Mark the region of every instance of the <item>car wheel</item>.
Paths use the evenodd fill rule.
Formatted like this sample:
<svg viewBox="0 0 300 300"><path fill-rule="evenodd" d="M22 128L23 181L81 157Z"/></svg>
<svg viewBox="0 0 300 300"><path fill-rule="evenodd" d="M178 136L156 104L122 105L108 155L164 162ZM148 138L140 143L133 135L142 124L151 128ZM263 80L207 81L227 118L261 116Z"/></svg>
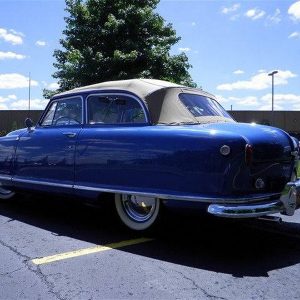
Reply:
<svg viewBox="0 0 300 300"><path fill-rule="evenodd" d="M115 205L117 213L123 223L128 227L133 230L139 231L148 229L154 226L158 219L160 210L160 201L158 198L126 194L115 194Z"/></svg>
<svg viewBox="0 0 300 300"><path fill-rule="evenodd" d="M5 189L0 186L0 201L5 200L7 200L13 198L15 196L15 192L14 192L10 190Z"/></svg>

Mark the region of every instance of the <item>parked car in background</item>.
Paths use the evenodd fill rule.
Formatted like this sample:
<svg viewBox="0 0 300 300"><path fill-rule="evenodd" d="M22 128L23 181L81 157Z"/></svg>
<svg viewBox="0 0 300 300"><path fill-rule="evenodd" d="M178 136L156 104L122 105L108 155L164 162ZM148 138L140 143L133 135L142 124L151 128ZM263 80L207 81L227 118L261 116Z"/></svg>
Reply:
<svg viewBox="0 0 300 300"><path fill-rule="evenodd" d="M298 141L282 130L268 126L237 123L220 105L214 96L201 90L157 80L134 79L130 80L106 82L79 88L56 95L50 101L35 128L30 120L26 120L27 128L14 131L0 138L0 197L3 201L12 198L17 191L46 192L60 195L65 194L88 199L112 198L118 215L124 224L134 230L144 230L154 225L158 219L162 206L167 206L175 201L180 206L195 203L202 203L209 214L221 217L234 218L252 218L280 212L291 216L300 204L300 182L297 178L297 168L299 149Z"/></svg>

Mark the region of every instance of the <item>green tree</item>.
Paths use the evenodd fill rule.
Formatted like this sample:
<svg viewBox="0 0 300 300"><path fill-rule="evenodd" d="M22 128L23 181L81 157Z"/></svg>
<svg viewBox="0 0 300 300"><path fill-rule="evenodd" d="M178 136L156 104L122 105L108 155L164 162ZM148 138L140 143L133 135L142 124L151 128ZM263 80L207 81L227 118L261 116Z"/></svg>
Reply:
<svg viewBox="0 0 300 300"><path fill-rule="evenodd" d="M49 99L60 91L57 90L43 89L43 96L45 99Z"/></svg>
<svg viewBox="0 0 300 300"><path fill-rule="evenodd" d="M58 80L61 92L76 87L104 81L137 78L152 78L165 80L190 86L196 86L188 71L191 66L185 53L170 55L170 48L180 40L171 24L166 24L164 19L154 11L160 0L66 0L66 10L69 14L65 19L67 28L63 31L64 37L60 42L62 49L54 50L54 56L57 60L54 64L57 70L52 76Z"/></svg>

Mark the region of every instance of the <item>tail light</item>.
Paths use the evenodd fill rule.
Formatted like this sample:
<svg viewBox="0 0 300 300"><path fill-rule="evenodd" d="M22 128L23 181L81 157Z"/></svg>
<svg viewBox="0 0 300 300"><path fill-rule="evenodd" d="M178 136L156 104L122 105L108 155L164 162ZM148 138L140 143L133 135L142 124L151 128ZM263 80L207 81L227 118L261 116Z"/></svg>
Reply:
<svg viewBox="0 0 300 300"><path fill-rule="evenodd" d="M251 165L253 158L253 146L249 144L246 144L245 149L245 161L246 165L249 165L247 166Z"/></svg>

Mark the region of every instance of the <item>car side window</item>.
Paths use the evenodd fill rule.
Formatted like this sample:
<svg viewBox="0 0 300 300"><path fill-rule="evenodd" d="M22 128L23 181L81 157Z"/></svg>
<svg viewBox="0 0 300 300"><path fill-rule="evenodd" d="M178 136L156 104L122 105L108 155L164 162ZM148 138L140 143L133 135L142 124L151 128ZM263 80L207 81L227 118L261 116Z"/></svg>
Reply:
<svg viewBox="0 0 300 300"><path fill-rule="evenodd" d="M52 103L47 112L43 120L42 121L41 125L44 126L51 126L53 122L53 119L55 112L57 104L57 102L52 102Z"/></svg>
<svg viewBox="0 0 300 300"><path fill-rule="evenodd" d="M77 97L75 98L71 98L54 101L50 106L43 119L41 123L42 126L53 126L74 125L83 124L82 106L82 102L81 98Z"/></svg>
<svg viewBox="0 0 300 300"><path fill-rule="evenodd" d="M136 100L130 97L126 96L113 96L93 95L88 97L87 103L88 109L88 124L102 124L139 123L145 123L146 119L144 111L140 103Z"/></svg>

